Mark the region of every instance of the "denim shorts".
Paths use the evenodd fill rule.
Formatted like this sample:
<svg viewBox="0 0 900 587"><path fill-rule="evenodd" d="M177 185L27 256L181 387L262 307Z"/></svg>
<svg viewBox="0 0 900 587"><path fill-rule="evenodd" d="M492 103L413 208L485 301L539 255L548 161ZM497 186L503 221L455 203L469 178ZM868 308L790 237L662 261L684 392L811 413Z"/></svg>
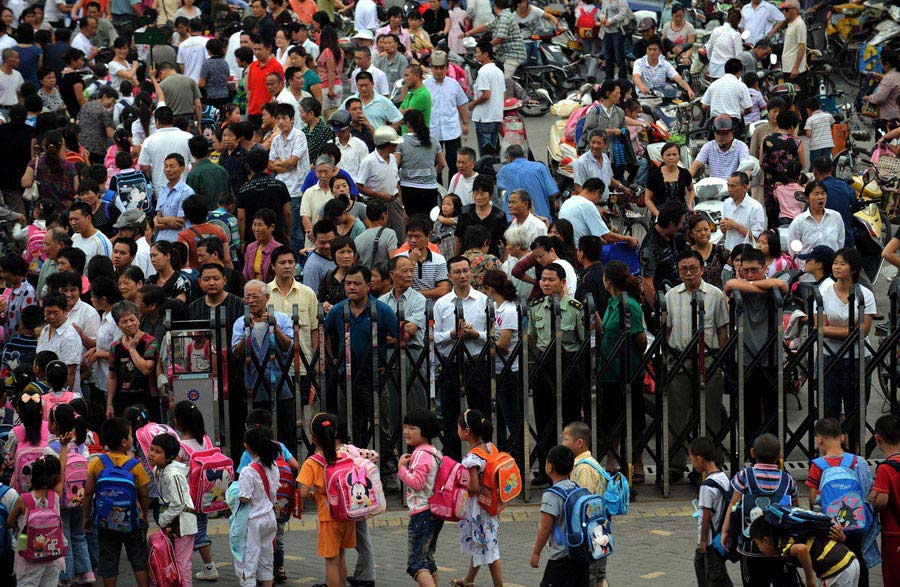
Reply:
<svg viewBox="0 0 900 587"><path fill-rule="evenodd" d="M103 528L98 529L99 549L99 562L98 575L103 578L114 577L118 576L121 551L124 545L126 556L134 572L147 570L148 552L146 539L147 525L142 523L140 528L129 533L125 533L107 530Z"/></svg>
<svg viewBox="0 0 900 587"><path fill-rule="evenodd" d="M408 564L407 573L414 579L421 570L426 570L432 574L437 573L437 567L434 558L438 536L445 522L432 514L428 509L410 517L408 527Z"/></svg>
<svg viewBox="0 0 900 587"><path fill-rule="evenodd" d="M194 552L205 546L211 545L211 541L207 535L208 515L197 513L196 515L197 527L197 531L194 537Z"/></svg>

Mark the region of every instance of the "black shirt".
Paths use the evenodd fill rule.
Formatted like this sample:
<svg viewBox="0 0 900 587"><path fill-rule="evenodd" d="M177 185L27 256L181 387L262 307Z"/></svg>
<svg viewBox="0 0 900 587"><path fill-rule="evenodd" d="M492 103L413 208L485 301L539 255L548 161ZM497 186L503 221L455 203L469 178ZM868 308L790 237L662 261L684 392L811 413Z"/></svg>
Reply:
<svg viewBox="0 0 900 587"><path fill-rule="evenodd" d="M604 315L609 298L609 294L603 284L603 266L598 262L583 271L579 280L575 295L575 299L583 303L588 293L592 295L596 311L600 316Z"/></svg>
<svg viewBox="0 0 900 587"><path fill-rule="evenodd" d="M429 8L422 14L423 20L422 28L432 37L435 35L443 32L446 21L449 17L449 12L443 8L439 8L436 12ZM436 41L432 38L432 44Z"/></svg>
<svg viewBox="0 0 900 587"><path fill-rule="evenodd" d="M653 192L653 203L658 208L665 202L673 198L686 207L687 189L692 183L692 176L688 170L680 167L678 169L678 177L676 181L672 182L666 182L663 177L662 171L654 165L651 169L648 175L647 188Z"/></svg>
<svg viewBox="0 0 900 587"><path fill-rule="evenodd" d="M683 247L679 246L680 239L667 239L659 233L654 224L641 244L640 251L641 273L643 277L652 278L656 291L665 290L664 284L667 283L673 286L679 284L680 280L677 271L675 258Z"/></svg>
<svg viewBox="0 0 900 587"><path fill-rule="evenodd" d="M69 43L57 42L47 46L44 55L44 65L50 67L58 74L66 65L63 59L63 55L71 49L71 45Z"/></svg>
<svg viewBox="0 0 900 587"><path fill-rule="evenodd" d="M22 189L20 181L30 160L31 142L34 135L34 128L23 122L19 123L11 123L0 125L0 188L12 191L21 191Z"/></svg>
<svg viewBox="0 0 900 587"><path fill-rule="evenodd" d="M237 320L243 316L243 301L241 297L228 293L224 300L219 306L223 308L225 313L225 319L228 326L226 330L230 343L231 327ZM204 295L191 303L189 307L190 317L191 320L209 320L211 313L213 309L206 302Z"/></svg>
<svg viewBox="0 0 900 587"><path fill-rule="evenodd" d="M479 217L475 209L475 205L473 204L463 208L463 210L458 220L455 236L463 242L463 251L467 248L465 245L465 232L468 227L476 225L484 226L490 234L491 238L490 248L488 252L496 256L500 257L500 244L502 240L503 234L509 225L506 215L500 208L493 206L489 215L483 219Z"/></svg>
<svg viewBox="0 0 900 587"><path fill-rule="evenodd" d="M60 93L71 118L77 118L81 106L78 102L75 92L75 85L80 84L84 87L84 81L81 74L75 71L63 74L58 84Z"/></svg>
<svg viewBox="0 0 900 587"><path fill-rule="evenodd" d="M282 212L284 204L290 202L290 195L284 183L267 174L260 174L253 177L242 186L237 195L236 202L236 208L245 210L245 222L249 232L249 228L256 213L262 209L267 208L276 213L276 225L273 237L277 242L284 243L289 242L286 238L289 228L285 226ZM248 243L252 241L252 234L247 234Z"/></svg>

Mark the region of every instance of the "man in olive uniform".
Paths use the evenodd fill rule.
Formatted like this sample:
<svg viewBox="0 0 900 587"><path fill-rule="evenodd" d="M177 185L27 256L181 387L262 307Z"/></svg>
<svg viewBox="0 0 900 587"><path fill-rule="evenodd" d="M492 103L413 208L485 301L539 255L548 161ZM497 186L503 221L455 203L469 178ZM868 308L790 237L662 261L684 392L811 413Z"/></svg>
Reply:
<svg viewBox="0 0 900 587"><path fill-rule="evenodd" d="M540 363L534 378L533 407L539 434L538 443L539 474L535 476L533 484L548 484L549 480L544 473L544 459L550 448L558 442L556 426L556 392L556 371L555 350L552 342L555 335L552 317L554 295L559 301L559 327L562 349L563 389L567 390L563 399L563 425L581 418L582 402L580 396L582 386L575 375L583 371L582 365L578 364L577 371L571 373L568 383L565 374L573 363L575 355L585 338L582 304L568 294L565 269L559 263L551 263L542 269L539 284L543 296L530 304L529 336L536 344L538 352L533 354ZM549 355L540 360L549 351Z"/></svg>

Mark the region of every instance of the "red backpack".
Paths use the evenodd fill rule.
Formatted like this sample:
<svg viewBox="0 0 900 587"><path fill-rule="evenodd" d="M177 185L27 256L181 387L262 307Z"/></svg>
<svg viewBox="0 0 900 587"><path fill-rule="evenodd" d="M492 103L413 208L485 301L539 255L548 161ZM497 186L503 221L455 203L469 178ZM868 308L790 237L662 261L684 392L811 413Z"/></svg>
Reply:
<svg viewBox="0 0 900 587"><path fill-rule="evenodd" d="M178 566L176 562L174 548L172 542L166 535L164 531L161 529L148 538L148 568L151 584L157 587L181 587L183 580Z"/></svg>
<svg viewBox="0 0 900 587"><path fill-rule="evenodd" d="M578 37L582 39L592 39L596 37L598 28L595 17L599 9L595 6L584 5L579 8L575 26ZM592 13L587 9L593 8Z"/></svg>
<svg viewBox="0 0 900 587"><path fill-rule="evenodd" d="M290 466L284 459L283 455L280 454L275 463L279 471L279 481L274 508L277 523L286 523L290 518L293 512L295 496L297 486L293 472Z"/></svg>
<svg viewBox="0 0 900 587"><path fill-rule="evenodd" d="M499 450L491 443L486 443L483 448L477 447L472 450L473 454L486 461L478 496L479 505L491 516L496 516L505 508L506 503L518 496L522 488L522 479L517 463L509 454Z"/></svg>
<svg viewBox="0 0 900 587"><path fill-rule="evenodd" d="M466 504L469 498L468 490L470 479L469 471L459 463L447 456L439 456L439 453L431 452L439 464L433 492L428 501L431 513L442 520L454 522L458 522L466 515Z"/></svg>

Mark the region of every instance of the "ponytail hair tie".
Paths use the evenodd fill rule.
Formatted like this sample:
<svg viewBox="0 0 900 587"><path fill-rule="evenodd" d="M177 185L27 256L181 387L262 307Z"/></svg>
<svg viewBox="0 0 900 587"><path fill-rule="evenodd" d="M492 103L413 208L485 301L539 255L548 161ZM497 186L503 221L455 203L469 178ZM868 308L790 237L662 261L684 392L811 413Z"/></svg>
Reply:
<svg viewBox="0 0 900 587"><path fill-rule="evenodd" d="M329 427L331 424L331 422L326 420L327 421L323 421L321 424L322 427L325 428Z"/></svg>

